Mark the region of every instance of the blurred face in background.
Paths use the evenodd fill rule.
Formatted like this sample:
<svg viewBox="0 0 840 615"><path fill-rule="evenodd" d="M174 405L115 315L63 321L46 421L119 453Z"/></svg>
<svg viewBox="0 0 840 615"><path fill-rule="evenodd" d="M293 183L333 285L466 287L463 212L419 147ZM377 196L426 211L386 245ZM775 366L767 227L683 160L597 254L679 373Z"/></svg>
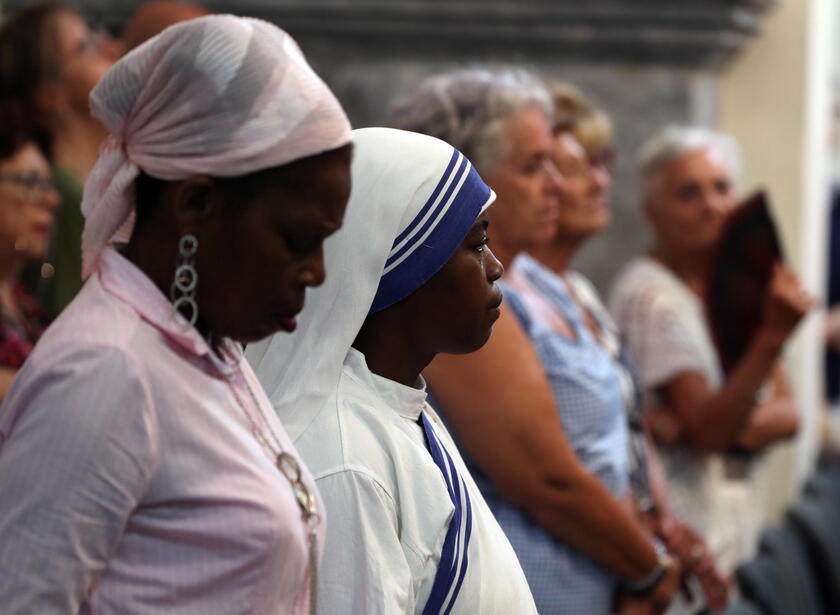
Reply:
<svg viewBox="0 0 840 615"><path fill-rule="evenodd" d="M725 217L736 205L733 178L721 154L715 150L706 148L690 152L676 159L662 169L649 188L649 196L646 205L646 213L661 244L673 250L697 252L709 251L718 239Z"/></svg>
<svg viewBox="0 0 840 615"><path fill-rule="evenodd" d="M72 11L63 11L55 15L53 23L55 61L56 79L44 93L45 103L59 111L67 107L80 114L89 114L88 100L89 94L113 63L113 54L109 49L101 35L92 33L81 16Z"/></svg>
<svg viewBox="0 0 840 615"><path fill-rule="evenodd" d="M556 240L581 241L603 230L610 223L610 215L607 198L611 179L603 160L591 160L583 147L570 132L562 132L556 137L553 153L553 161L560 177L558 195L559 210L556 225Z"/></svg>
<svg viewBox="0 0 840 615"><path fill-rule="evenodd" d="M46 249L53 220L55 209L59 202L59 195L50 182L50 165L39 148L33 143L26 143L11 157L0 161L0 255L14 255L15 259L25 262L42 258Z"/></svg>
<svg viewBox="0 0 840 615"><path fill-rule="evenodd" d="M557 206L558 176L551 158L554 146L554 141L546 115L537 107L528 107L513 115L506 124L506 149L505 156L492 172L483 176L484 181L497 193L497 200L489 212L491 235L491 244L504 246L507 251L514 253L551 238L557 218Z"/></svg>

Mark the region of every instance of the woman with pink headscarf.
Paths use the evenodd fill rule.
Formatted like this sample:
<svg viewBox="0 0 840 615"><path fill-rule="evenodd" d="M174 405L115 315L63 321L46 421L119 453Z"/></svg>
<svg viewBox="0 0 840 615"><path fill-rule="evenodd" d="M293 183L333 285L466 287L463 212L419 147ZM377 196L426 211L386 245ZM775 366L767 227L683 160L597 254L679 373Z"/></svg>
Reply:
<svg viewBox="0 0 840 615"><path fill-rule="evenodd" d="M265 21L214 15L175 26L131 52L110 70L90 96L93 113L111 133L84 189L83 290L37 344L0 409L0 602L4 615L44 613L214 615L315 612L312 595L324 529L323 507L311 478L243 356L242 345L281 330L292 331L307 288L324 281L322 241L340 226L349 192L350 128L342 109L288 35Z"/></svg>

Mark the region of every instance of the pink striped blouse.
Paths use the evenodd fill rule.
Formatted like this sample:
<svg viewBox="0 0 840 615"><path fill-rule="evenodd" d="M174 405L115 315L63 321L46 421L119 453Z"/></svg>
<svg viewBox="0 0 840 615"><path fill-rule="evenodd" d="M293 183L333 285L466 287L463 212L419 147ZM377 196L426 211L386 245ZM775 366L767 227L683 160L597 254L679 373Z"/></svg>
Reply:
<svg viewBox="0 0 840 615"><path fill-rule="evenodd" d="M260 421L248 384L287 451L297 455L237 344L226 342L229 360L220 360L143 273L113 249L106 250L99 269L59 319L47 331L23 368L0 410L0 610L5 615L165 613L171 615L296 614L308 611L308 534L288 481L275 468L272 455L256 439L241 403ZM307 471L304 479L315 489Z"/></svg>

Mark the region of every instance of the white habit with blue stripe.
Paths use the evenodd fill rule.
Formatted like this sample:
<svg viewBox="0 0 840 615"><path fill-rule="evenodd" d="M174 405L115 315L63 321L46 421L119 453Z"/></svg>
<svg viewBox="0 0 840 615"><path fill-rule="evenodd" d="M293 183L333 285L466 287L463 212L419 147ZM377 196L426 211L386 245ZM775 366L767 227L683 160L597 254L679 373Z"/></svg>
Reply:
<svg viewBox="0 0 840 615"><path fill-rule="evenodd" d="M248 348L248 356L289 434L316 480L327 510L327 535L319 580L319 612L331 615L461 614L466 615L530 615L536 612L527 583L514 551L473 482L451 438L430 409L430 442L441 446L437 456L418 421L425 404L425 392L375 376L351 345L368 314L387 308L421 287L449 260L494 196L462 154L438 139L402 131L372 128L354 131L353 189L342 229L326 242L325 255L328 275L325 284L310 293L297 331L291 335L280 334ZM438 591L432 591L440 567Z"/></svg>
<svg viewBox="0 0 840 615"><path fill-rule="evenodd" d="M318 599L320 612L347 615L373 615L422 614L431 593L454 508L441 473L428 451L419 418L424 410L442 446L447 450L471 500L472 527L467 554L468 561L456 600L444 601L450 615L531 615L537 612L526 580L513 549L473 481L446 428L427 404L425 388L411 388L370 373L360 352L351 350L345 361L337 393L295 444L314 476L329 514L324 556L321 567Z"/></svg>

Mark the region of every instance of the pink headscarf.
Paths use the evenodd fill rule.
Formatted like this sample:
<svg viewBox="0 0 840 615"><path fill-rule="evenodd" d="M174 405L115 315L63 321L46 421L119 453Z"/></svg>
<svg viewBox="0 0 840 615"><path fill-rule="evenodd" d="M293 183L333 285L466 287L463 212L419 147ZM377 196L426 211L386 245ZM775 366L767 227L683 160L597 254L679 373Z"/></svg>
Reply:
<svg viewBox="0 0 840 615"><path fill-rule="evenodd" d="M110 242L127 242L132 233L135 194L134 182L141 170L162 180L181 180L197 174L229 178L284 164L345 145L351 141L350 124L335 97L307 63L295 41L277 26L255 19L216 14L172 26L119 60L90 94L91 113L105 125L110 134L85 185L81 209L86 218L82 241L83 277L88 277L96 268L101 250Z"/></svg>

